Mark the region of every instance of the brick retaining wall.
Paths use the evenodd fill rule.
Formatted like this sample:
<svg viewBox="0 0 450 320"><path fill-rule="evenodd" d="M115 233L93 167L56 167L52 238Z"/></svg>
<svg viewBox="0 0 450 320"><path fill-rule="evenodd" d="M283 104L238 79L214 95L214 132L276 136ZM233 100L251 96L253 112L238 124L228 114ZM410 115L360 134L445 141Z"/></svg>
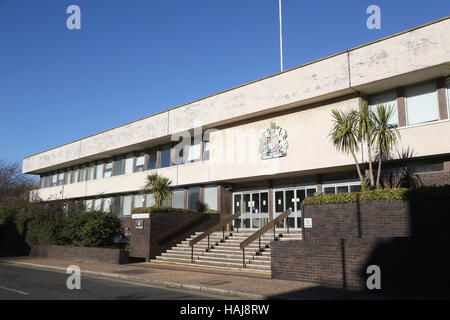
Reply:
<svg viewBox="0 0 450 320"><path fill-rule="evenodd" d="M448 230L450 219L450 200L423 200L419 201L385 200L363 201L359 203L312 205L303 207L303 217L312 218L312 229L304 229L304 241L292 241L272 242L272 277L278 279L294 280L318 283L323 285L344 288L364 289L366 280L368 276L365 271L368 265L374 264L380 266L382 274L382 289L396 291L414 292L427 296L448 296L450 261L450 234Z"/></svg>
<svg viewBox="0 0 450 320"><path fill-rule="evenodd" d="M127 262L128 258L123 249L115 248L82 247L63 246L51 245L32 245L30 252L30 256L36 256L52 258L58 258L78 261L83 262L91 262L104 263L119 264Z"/></svg>
<svg viewBox="0 0 450 320"><path fill-rule="evenodd" d="M198 213L168 212L154 212L149 214L149 218L143 220L144 224L144 228L140 230L135 228L135 220L130 218L122 219L122 225L130 230L130 257L135 257L144 258L148 261L159 255L196 232L200 231L204 231L220 222L220 214L209 214L204 218L187 227L176 234L159 243L155 243L155 239L162 234L200 214Z"/></svg>

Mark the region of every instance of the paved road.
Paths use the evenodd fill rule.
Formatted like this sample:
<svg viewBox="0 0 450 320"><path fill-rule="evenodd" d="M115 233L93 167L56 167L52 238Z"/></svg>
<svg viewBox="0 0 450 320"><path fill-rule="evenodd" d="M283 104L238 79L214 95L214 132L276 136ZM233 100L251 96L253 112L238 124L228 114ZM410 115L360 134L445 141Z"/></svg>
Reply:
<svg viewBox="0 0 450 320"><path fill-rule="evenodd" d="M85 276L81 277L81 290L69 290L66 285L68 274L57 272L27 268L3 264L0 264L0 300L24 300L49 299L54 300L58 299L71 300L85 299L123 300L131 299L146 300L186 300L213 299L214 297L176 290L162 289L144 285L138 285L120 281L101 279L97 279Z"/></svg>

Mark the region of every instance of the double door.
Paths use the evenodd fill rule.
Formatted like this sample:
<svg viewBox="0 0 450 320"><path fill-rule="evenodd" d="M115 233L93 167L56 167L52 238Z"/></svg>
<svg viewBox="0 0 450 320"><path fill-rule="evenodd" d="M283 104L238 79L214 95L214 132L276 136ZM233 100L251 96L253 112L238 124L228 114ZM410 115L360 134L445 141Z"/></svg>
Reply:
<svg viewBox="0 0 450 320"><path fill-rule="evenodd" d="M300 230L302 226L301 223L301 204L303 200L307 197L313 196L317 190L316 186L302 186L300 187L290 187L286 188L274 189L274 218L280 215L286 210L290 208L292 212L289 216L280 223L278 227L280 229L288 229Z"/></svg>
<svg viewBox="0 0 450 320"><path fill-rule="evenodd" d="M269 219L269 194L267 190L260 191L237 192L233 194L233 214L241 213L240 218L234 221L234 226L235 228L251 230L257 230L266 225Z"/></svg>

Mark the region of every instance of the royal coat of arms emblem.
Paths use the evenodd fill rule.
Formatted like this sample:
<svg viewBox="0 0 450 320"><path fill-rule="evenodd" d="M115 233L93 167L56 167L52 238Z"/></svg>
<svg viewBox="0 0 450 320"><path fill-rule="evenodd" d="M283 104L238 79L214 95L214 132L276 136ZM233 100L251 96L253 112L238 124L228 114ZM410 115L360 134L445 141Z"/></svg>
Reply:
<svg viewBox="0 0 450 320"><path fill-rule="evenodd" d="M287 155L288 142L287 141L287 134L286 130L282 129L281 127L277 126L272 121L270 128L265 130L262 134L260 140L260 151L261 159L269 159L274 158L283 157Z"/></svg>

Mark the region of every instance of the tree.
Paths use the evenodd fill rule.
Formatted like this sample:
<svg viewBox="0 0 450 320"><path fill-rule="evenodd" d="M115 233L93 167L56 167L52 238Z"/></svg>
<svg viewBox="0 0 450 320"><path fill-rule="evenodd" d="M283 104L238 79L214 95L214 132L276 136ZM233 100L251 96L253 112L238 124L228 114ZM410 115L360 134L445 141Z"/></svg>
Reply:
<svg viewBox="0 0 450 320"><path fill-rule="evenodd" d="M147 176L147 180L146 184L144 188L145 191L153 193L155 200L156 205L161 206L162 202L167 199L170 194L170 190L171 180L168 178L158 174L159 173L154 173Z"/></svg>
<svg viewBox="0 0 450 320"><path fill-rule="evenodd" d="M397 142L397 138L400 138L400 134L397 128L389 126L389 121L393 114L394 110L392 106L386 105L378 105L372 117L374 125L373 140L376 148L378 159L378 167L377 174L376 187L379 188L380 186L381 166L383 157L389 157L393 148Z"/></svg>
<svg viewBox="0 0 450 320"><path fill-rule="evenodd" d="M37 183L33 179L26 176L22 174L20 167L17 163L0 160L0 200L12 199L17 198L28 198L30 191L37 188Z"/></svg>
<svg viewBox="0 0 450 320"><path fill-rule="evenodd" d="M373 172L372 161L372 154L373 140L374 130L373 113L370 108L367 101L365 99L361 104L359 112L356 113L357 130L358 140L360 142L365 142L366 144L368 154L369 170L370 186L372 187L375 185Z"/></svg>
<svg viewBox="0 0 450 320"><path fill-rule="evenodd" d="M358 115L356 111L352 111L347 113L339 110L332 110L332 116L333 126L331 130L329 135L333 144L337 150L343 152L347 154L350 153L354 159L357 171L361 182L362 187L364 189L363 178L356 155L359 150L358 137L358 132L356 127L356 123Z"/></svg>

